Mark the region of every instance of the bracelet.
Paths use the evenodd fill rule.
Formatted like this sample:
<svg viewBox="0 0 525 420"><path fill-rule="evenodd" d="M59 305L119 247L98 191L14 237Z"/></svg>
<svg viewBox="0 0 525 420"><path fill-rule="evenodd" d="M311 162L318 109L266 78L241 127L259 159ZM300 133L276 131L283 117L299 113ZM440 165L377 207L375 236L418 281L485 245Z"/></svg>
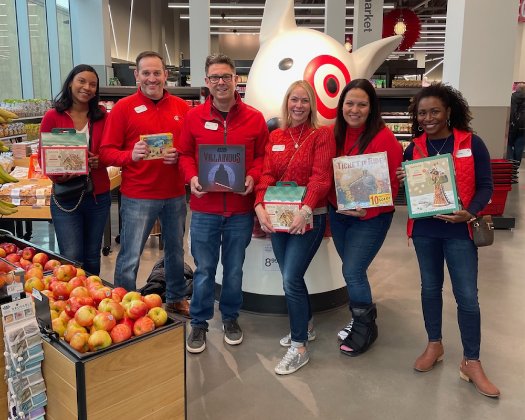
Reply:
<svg viewBox="0 0 525 420"><path fill-rule="evenodd" d="M301 214L304 218L307 223L309 222L312 216L312 211L308 210L305 206L303 206L300 211Z"/></svg>

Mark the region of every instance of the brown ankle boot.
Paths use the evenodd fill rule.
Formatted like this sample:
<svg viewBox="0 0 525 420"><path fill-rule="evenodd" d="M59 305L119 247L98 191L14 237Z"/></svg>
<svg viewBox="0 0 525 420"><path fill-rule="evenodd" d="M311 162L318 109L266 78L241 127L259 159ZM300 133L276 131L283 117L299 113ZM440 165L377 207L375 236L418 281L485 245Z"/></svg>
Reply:
<svg viewBox="0 0 525 420"><path fill-rule="evenodd" d="M479 392L484 395L490 397L499 397L500 392L496 386L490 382L484 372L479 360L471 360L463 359L460 366L460 377L468 382L472 381Z"/></svg>
<svg viewBox="0 0 525 420"><path fill-rule="evenodd" d="M414 364L414 370L421 372L427 372L433 369L435 364L443 360L444 353L444 349L441 341L432 341L434 342L429 342L425 350L416 360Z"/></svg>

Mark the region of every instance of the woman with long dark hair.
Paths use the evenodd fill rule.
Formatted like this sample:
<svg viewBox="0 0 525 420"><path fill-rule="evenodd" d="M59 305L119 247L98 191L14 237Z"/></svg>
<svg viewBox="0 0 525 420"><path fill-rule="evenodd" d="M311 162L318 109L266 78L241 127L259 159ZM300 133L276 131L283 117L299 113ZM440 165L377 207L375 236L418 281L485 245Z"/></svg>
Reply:
<svg viewBox="0 0 525 420"><path fill-rule="evenodd" d="M370 208L358 208L351 210L338 210L335 190L330 194L329 219L334 244L343 264L342 270L347 286L349 297L349 303L352 319L337 335L342 342L339 350L347 356L357 356L365 352L377 338L378 332L375 320L377 316L376 306L373 302L371 290L367 275L367 269L381 248L392 221L395 206L389 206ZM399 183L395 175L402 159L402 147L381 117L379 104L375 90L367 79L354 79L343 89L338 104L334 132L338 157L383 152L387 154L392 196L397 196Z"/></svg>
<svg viewBox="0 0 525 420"><path fill-rule="evenodd" d="M85 133L88 140L89 149L89 176L93 185L93 192L78 198L64 200L57 197L51 198L51 214L61 254L80 263L87 272L98 275L100 271L100 254L104 229L108 216L111 202L109 190L110 186L107 169L99 164L98 152L107 115L105 109L99 106L99 77L93 67L81 64L73 68L66 78L61 91L55 99L53 108L44 115L41 125L41 133L50 132L55 128L73 128L79 133ZM51 176L52 182L57 184L66 182L76 175Z"/></svg>

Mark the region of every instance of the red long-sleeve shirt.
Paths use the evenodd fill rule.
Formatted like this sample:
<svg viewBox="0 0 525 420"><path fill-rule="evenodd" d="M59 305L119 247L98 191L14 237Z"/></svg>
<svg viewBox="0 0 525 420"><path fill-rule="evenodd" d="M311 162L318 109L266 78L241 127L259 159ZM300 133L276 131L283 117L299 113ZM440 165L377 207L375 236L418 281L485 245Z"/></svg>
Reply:
<svg viewBox="0 0 525 420"><path fill-rule="evenodd" d="M399 183L396 174L396 169L401 166L403 155L402 147L390 129L385 126L372 140L362 154L382 152L386 152L387 156L392 194L393 199L397 195L399 188ZM354 146L365 127L356 128L347 127L346 136L343 153L337 156L358 155L358 147ZM383 206L385 207L368 208L365 216L361 218L363 220L370 219L377 216L382 213L390 212L394 210L394 206ZM329 195L329 202L337 209L337 200L334 186L333 185Z"/></svg>
<svg viewBox="0 0 525 420"><path fill-rule="evenodd" d="M277 129L272 132L266 148L263 171L260 181L256 187L256 197L255 204L261 203L264 199L264 194L269 186L275 185L277 181L295 181L298 185L308 187L302 203L313 209L319 207L326 206L328 193L332 184L333 175L332 160L335 156L335 142L332 130L327 127L322 127L314 130L305 123L299 126L287 129ZM295 142L299 144L295 149Z"/></svg>
<svg viewBox="0 0 525 420"><path fill-rule="evenodd" d="M122 168L121 192L127 197L142 199L165 199L179 197L185 194L185 188L183 178L178 164L165 164L163 159L141 160L136 162L132 161L132 151L134 146L140 139L140 135L164 133L172 133L174 145L177 149L183 120L189 108L185 101L165 91L163 97L156 103L144 95L139 87L136 93L118 101L111 111L106 124L100 150L100 160L106 165L118 166Z"/></svg>

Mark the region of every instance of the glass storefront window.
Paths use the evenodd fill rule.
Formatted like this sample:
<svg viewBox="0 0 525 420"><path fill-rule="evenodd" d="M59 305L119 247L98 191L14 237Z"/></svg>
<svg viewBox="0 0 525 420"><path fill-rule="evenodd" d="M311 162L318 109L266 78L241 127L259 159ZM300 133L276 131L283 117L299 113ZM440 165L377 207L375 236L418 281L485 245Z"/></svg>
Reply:
<svg viewBox="0 0 525 420"><path fill-rule="evenodd" d="M72 53L72 47L70 23L69 4L69 0L56 0L58 38L60 62L60 68L61 80L64 80L73 66Z"/></svg>
<svg viewBox="0 0 525 420"><path fill-rule="evenodd" d="M51 85L47 28L45 0L27 0L29 29L30 34L31 62L33 75L34 98L51 98Z"/></svg>
<svg viewBox="0 0 525 420"><path fill-rule="evenodd" d="M2 86L0 90L0 100L8 98L20 98L22 94L20 70L17 25L15 2L14 0L0 0L0 78Z"/></svg>

